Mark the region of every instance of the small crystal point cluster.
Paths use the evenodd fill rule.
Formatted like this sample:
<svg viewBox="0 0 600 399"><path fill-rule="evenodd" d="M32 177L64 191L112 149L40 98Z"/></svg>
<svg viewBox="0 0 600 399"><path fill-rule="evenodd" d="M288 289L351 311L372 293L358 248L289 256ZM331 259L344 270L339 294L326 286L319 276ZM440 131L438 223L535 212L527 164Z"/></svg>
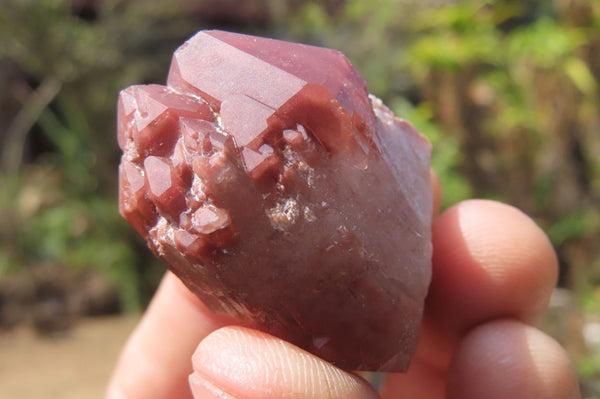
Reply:
<svg viewBox="0 0 600 399"><path fill-rule="evenodd" d="M431 193L429 181L430 144L407 122L395 117L378 99L369 96L362 78L340 51L220 31L201 31L180 47L173 56L167 85L132 86L121 92L118 104L118 142L124 153L120 165L120 212L147 241L148 246L213 311L234 316L242 323L278 336L343 368L355 370L405 371L414 351L431 272Z"/></svg>

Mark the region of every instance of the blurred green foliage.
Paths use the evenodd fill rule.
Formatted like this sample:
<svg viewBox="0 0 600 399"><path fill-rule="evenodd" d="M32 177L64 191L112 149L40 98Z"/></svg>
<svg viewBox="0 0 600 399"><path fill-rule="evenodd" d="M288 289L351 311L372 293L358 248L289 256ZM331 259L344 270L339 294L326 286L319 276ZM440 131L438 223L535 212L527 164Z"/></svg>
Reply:
<svg viewBox="0 0 600 399"><path fill-rule="evenodd" d="M5 68L6 97L17 104L18 116L3 115L1 128L6 132L2 142L2 201L0 205L0 254L0 272L5 273L50 262L69 268L98 270L119 287L123 307L127 310L140 309L151 292L142 293L142 286L155 286L162 268L147 252L118 214L116 198L116 177L119 153L115 138L115 120L116 98L120 88L147 80L162 81L172 50L194 30L182 15L181 5L175 2L133 3L116 1L97 3L92 22L77 14L77 3L69 1L6 1L0 9L0 57ZM20 118L31 119L31 129L24 129L13 122ZM46 104L37 114L33 104L44 100ZM28 158L27 145L43 147L31 150ZM42 90L51 86L57 87L56 92Z"/></svg>
<svg viewBox="0 0 600 399"><path fill-rule="evenodd" d="M336 48L344 52L363 75L371 92L380 97L400 116L409 120L433 142L433 166L443 185L445 207L472 196L500 199L519 207L539 221L557 249L562 268L561 283L575 290L585 312L600 312L600 96L600 0L540 0L524 2L511 0L416 1L412 0L287 1L251 0L233 8L227 1L147 1L5 0L0 10L0 83L6 87L0 95L1 166L0 182L0 276L49 262L69 268L97 270L119 287L123 308L138 309L144 304L163 269L117 213L116 177L119 154L115 138L115 107L118 90L132 84L164 81L171 52L196 30L212 27L242 31ZM597 354L581 358L581 370L588 378L599 378Z"/></svg>

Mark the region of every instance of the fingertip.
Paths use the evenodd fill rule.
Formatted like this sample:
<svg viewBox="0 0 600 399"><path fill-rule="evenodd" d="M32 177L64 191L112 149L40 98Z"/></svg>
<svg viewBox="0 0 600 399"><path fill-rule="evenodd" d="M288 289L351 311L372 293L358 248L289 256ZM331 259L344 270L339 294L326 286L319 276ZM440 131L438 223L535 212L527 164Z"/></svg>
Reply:
<svg viewBox="0 0 600 399"><path fill-rule="evenodd" d="M261 332L237 326L229 326L215 331L201 342L192 358L194 373L212 386L233 397L242 397L250 399L264 399L285 397L292 394L305 398L377 398L377 394L369 384L357 375L345 372L285 341Z"/></svg>
<svg viewBox="0 0 600 399"><path fill-rule="evenodd" d="M558 267L554 251L546 235L529 217L514 207L493 201L483 200L469 200L461 203L447 210L435 220L433 228L434 253L433 258L434 271L427 307L434 313L436 318L447 322L452 329L465 330L486 320L502 317L513 317L528 321L535 321L546 307L557 279Z"/></svg>
<svg viewBox="0 0 600 399"><path fill-rule="evenodd" d="M192 373L189 377L189 382L191 391L195 399L233 399L233 397L225 392L223 390L209 382L196 373Z"/></svg>
<svg viewBox="0 0 600 399"><path fill-rule="evenodd" d="M562 347L554 340L536 328L515 320L499 320L479 326L468 333L457 347L448 372L447 397L464 399L479 398L497 399L512 398L576 399L580 397L577 378L568 356Z"/></svg>

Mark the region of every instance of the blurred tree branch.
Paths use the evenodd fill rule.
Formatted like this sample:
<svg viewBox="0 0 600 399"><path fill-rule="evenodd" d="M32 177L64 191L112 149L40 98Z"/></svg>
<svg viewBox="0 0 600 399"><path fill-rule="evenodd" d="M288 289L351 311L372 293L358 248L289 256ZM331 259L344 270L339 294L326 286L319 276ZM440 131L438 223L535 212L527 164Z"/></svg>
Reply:
<svg viewBox="0 0 600 399"><path fill-rule="evenodd" d="M17 173L21 165L26 139L28 134L38 120L40 116L46 108L56 97L59 94L62 84L58 79L51 77L46 77L36 89L30 92L29 96L23 104L20 110L9 126L5 134L4 143L0 160L1 171L6 174L12 174Z"/></svg>

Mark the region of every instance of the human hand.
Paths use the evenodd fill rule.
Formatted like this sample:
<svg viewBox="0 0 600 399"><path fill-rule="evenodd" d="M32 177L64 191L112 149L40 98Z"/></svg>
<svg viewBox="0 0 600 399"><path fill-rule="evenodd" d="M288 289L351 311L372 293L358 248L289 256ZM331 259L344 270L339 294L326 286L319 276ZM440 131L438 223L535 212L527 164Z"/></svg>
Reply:
<svg viewBox="0 0 600 399"><path fill-rule="evenodd" d="M551 245L544 234L530 218L514 208L494 201L472 200L455 205L436 218L433 225L433 277L426 305L419 346L407 373L389 373L380 394L358 375L344 371L284 341L264 333L233 325L235 320L212 314L172 273L167 273L148 310L124 349L108 389L107 398L233 398L262 399L287 397L316 398L399 398L425 399L516 398L580 398L576 375L565 352L555 341L533 326L546 307L557 277L557 262Z"/></svg>

